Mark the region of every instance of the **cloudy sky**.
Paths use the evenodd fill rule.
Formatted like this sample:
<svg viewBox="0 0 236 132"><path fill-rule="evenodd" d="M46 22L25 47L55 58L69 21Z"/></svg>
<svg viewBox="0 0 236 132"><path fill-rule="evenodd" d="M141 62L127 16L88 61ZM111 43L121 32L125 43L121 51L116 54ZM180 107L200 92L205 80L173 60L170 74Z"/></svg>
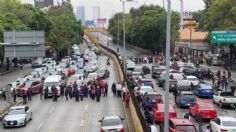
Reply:
<svg viewBox="0 0 236 132"><path fill-rule="evenodd" d="M110 18L115 12L122 11L122 2L121 4L120 0L71 0L75 11L76 6L85 6L86 18L86 20L89 20L93 18L92 9L92 7L96 6L100 6L101 16L101 18ZM204 8L204 4L203 0L184 0L184 10L189 11L196 11ZM149 4L160 5L162 8L163 2L162 4L162 0L135 0L139 2L127 2L126 5L126 12L128 12L131 7L139 7L139 6L144 4L149 5ZM171 0L172 2L172 10L179 11L180 11L180 0ZM24 3L29 3L33 4L33 1L35 0L20 0ZM167 6L167 0L164 0L165 4L165 9ZM57 0L54 0L55 4ZM60 1L62 0L58 0Z"/></svg>

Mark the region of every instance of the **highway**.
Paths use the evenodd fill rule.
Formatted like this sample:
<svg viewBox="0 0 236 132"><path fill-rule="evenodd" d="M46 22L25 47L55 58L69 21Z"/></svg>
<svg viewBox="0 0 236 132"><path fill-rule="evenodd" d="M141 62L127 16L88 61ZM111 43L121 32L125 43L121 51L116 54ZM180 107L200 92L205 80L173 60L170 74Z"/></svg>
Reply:
<svg viewBox="0 0 236 132"><path fill-rule="evenodd" d="M84 98L84 100L76 103L74 98L70 100L66 101L64 97L60 97L57 102L53 102L51 99L45 100L40 100L40 95L34 95L31 102L27 104L32 108L33 114L33 120L28 123L25 127L14 128L10 128L4 129L1 122L0 128L0 132L100 132L100 124L98 120L107 115L120 115L121 117L125 117L122 104L121 99L113 96L110 88L111 84L117 80L116 75L116 71L112 62L110 66L106 66L107 56L101 55L98 59L100 69L101 68L108 68L110 71L110 76L107 80L109 86L108 97L101 97L101 101L97 102L88 98ZM12 78L16 78L19 76L14 76L14 74L6 75ZM128 130L125 120L124 123L125 130ZM80 46L85 47L84 44Z"/></svg>
<svg viewBox="0 0 236 132"><path fill-rule="evenodd" d="M225 108L221 109L217 104L213 104L214 108L217 110L218 116L227 116L236 117L236 111L232 108ZM177 117L179 118L183 118L184 116L188 111L188 109L186 108L180 108L177 106L175 106L175 109L177 113ZM156 80L154 79L152 79L152 81L154 85L154 89L162 95L163 101L164 99L164 92L163 88L159 87L156 83ZM137 51L134 52L136 53L132 53L134 49L126 48L126 52L128 55L129 56L134 56L142 54ZM198 98L196 95L196 99L199 101L205 101L212 102L212 99L204 98ZM109 41L109 48L110 48L116 51L117 45L114 44ZM169 97L170 101L171 104L175 104L174 100L174 96L173 93L170 93ZM105 41L108 40L108 37L104 35L99 34L95 34L97 35ZM151 69L152 64L137 64L137 66L147 66ZM191 119L192 121L198 129L198 122L192 117ZM205 130L206 125L207 125L210 123L207 121L203 123L203 130ZM210 80L205 80L203 81L210 84L213 82ZM145 76L148 78L151 78L151 76L150 74ZM123 46L119 48L123 50ZM215 69L217 68L216 66ZM104 43L103 45L105 45ZM230 84L229 85L230 87Z"/></svg>

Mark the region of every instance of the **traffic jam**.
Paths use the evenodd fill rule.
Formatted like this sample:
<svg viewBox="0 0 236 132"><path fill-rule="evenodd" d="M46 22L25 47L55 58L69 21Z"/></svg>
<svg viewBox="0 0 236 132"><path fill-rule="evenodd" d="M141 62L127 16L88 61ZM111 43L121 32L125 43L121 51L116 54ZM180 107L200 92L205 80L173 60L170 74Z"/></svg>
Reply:
<svg viewBox="0 0 236 132"><path fill-rule="evenodd" d="M4 128L26 126L29 121L33 120L33 111L27 103L31 100L31 96L38 94L40 94L40 100L46 100L51 99L55 102L61 96L66 96L66 100L68 100L68 96L72 99L73 97L77 101L81 101L85 98L90 96L91 100L96 98L96 102L100 102L101 93L105 96L106 90L108 86L106 80L110 75L110 71L105 67L99 67L98 62L98 58L101 53L97 47L93 43L88 43L82 54L80 48L77 44L72 46L72 56L65 56L60 62L56 62L53 58L38 58L31 63L32 71L31 73L19 78L12 82L9 82L6 87L1 91L2 95L6 100L6 88L11 89L12 96L14 101L23 99L23 105L10 107L9 110L3 118L2 123ZM96 121L97 123L101 122L101 129L109 130L110 121L113 121L112 129L115 129L114 123L116 124L120 124L116 130L124 131L122 120L125 120L119 116L111 116L99 117L103 120ZM106 60L108 66L110 65L110 61Z"/></svg>
<svg viewBox="0 0 236 132"><path fill-rule="evenodd" d="M209 69L205 69L195 64L181 61L178 59L174 58L170 60L169 83L169 87L170 93L169 97L170 101L169 108L169 132L194 132L201 131L224 132L236 132L236 91L235 89L236 85L230 82L224 83L227 76L224 71L216 75ZM166 67L161 55L155 58L146 56L139 58L130 57L126 62L126 66L128 70L127 76L130 87L132 88L139 105L147 124L154 122L160 127L160 131L163 131L164 123L164 97L166 78Z"/></svg>

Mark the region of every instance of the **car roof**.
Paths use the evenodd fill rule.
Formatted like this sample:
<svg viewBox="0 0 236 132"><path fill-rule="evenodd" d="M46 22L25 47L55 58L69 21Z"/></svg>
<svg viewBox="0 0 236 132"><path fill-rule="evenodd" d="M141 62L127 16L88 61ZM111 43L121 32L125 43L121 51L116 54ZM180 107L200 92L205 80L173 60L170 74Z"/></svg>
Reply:
<svg viewBox="0 0 236 132"><path fill-rule="evenodd" d="M171 120L173 124L177 126L178 125L193 125L193 124L190 120L182 118L170 118L170 120Z"/></svg>
<svg viewBox="0 0 236 132"><path fill-rule="evenodd" d="M9 109L11 109L24 108L27 106L25 105L21 105L19 106L14 106Z"/></svg>
<svg viewBox="0 0 236 132"><path fill-rule="evenodd" d="M103 119L118 119L116 118L120 119L120 117L118 116L104 116Z"/></svg>
<svg viewBox="0 0 236 132"><path fill-rule="evenodd" d="M188 78L198 78L195 76L189 75L191 76L185 76Z"/></svg>
<svg viewBox="0 0 236 132"><path fill-rule="evenodd" d="M199 84L200 88L203 89L213 89L213 87L211 85L207 84Z"/></svg>
<svg viewBox="0 0 236 132"><path fill-rule="evenodd" d="M141 90L143 88L148 88L152 89L152 87L150 86L141 86Z"/></svg>
<svg viewBox="0 0 236 132"><path fill-rule="evenodd" d="M193 94L193 92L191 91L180 91L182 95L183 94Z"/></svg>
<svg viewBox="0 0 236 132"><path fill-rule="evenodd" d="M225 116L218 116L218 118L222 121L236 121L236 118L235 117Z"/></svg>

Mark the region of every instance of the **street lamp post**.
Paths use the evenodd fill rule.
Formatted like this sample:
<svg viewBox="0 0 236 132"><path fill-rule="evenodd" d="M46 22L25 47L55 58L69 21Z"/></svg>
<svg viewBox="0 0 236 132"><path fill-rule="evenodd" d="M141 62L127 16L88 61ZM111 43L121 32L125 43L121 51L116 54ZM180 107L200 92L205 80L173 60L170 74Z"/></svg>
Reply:
<svg viewBox="0 0 236 132"><path fill-rule="evenodd" d="M125 36L125 0L122 0L123 8L123 64L124 72L126 75L126 49Z"/></svg>
<svg viewBox="0 0 236 132"><path fill-rule="evenodd" d="M117 53L119 53L119 40L120 42L119 37L119 13L117 14L118 16L118 28L117 39L118 43L117 41L118 46L117 49Z"/></svg>
<svg viewBox="0 0 236 132"><path fill-rule="evenodd" d="M168 4L167 9L167 16L166 33L166 73L165 94L165 107L164 120L165 118L164 123L164 132L168 132L169 122L169 94L169 69L170 61L169 63L170 57L170 30L171 26L170 28L171 22L171 0L167 0Z"/></svg>

